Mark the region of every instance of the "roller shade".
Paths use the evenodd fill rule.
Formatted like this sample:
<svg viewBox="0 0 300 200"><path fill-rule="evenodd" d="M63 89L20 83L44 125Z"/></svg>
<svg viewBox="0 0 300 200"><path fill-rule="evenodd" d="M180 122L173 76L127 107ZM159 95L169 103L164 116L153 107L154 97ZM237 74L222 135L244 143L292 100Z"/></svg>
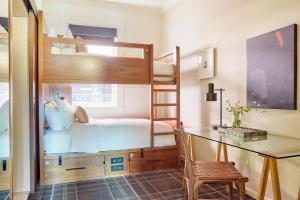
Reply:
<svg viewBox="0 0 300 200"><path fill-rule="evenodd" d="M8 30L8 18L4 17L0 17L0 24L7 32Z"/></svg>
<svg viewBox="0 0 300 200"><path fill-rule="evenodd" d="M69 28L71 31L74 37L75 38L79 37L83 39L99 40L110 41L114 41L114 40L117 35L117 29L115 28L100 27L88 26L79 25L69 24Z"/></svg>

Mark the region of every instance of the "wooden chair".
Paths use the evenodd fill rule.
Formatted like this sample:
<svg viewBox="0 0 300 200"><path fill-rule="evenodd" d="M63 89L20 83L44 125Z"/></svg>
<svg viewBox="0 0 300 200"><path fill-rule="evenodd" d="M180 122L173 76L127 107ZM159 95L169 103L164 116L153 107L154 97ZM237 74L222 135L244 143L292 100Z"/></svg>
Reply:
<svg viewBox="0 0 300 200"><path fill-rule="evenodd" d="M230 200L234 199L233 198L233 185L235 182L238 186L240 195L240 200L245 200L245 184L248 180L248 178L242 176L234 166L234 162L196 162L192 161L191 152L191 136L185 133L182 127L180 133L181 142L183 146L185 157L184 182L184 186L187 190L188 198L190 200L194 200L198 198L199 186L204 183L220 183L225 184L229 186L229 194Z"/></svg>

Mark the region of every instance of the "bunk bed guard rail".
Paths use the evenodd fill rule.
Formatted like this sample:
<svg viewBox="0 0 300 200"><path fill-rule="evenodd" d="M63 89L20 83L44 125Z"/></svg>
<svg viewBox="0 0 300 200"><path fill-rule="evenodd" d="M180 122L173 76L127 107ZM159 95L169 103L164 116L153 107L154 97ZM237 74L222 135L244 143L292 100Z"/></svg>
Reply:
<svg viewBox="0 0 300 200"><path fill-rule="evenodd" d="M117 42L102 41L90 40L48 37L43 34L43 76L42 83L96 83L119 84L150 84L151 78L151 69L153 65L153 44L141 44ZM143 56L141 57L109 56L99 55L92 55L87 52L78 52L78 47L74 53L75 54L61 54L52 53L52 48L56 45L72 45L77 47L90 45L99 46L105 46L119 48L139 49L143 51Z"/></svg>

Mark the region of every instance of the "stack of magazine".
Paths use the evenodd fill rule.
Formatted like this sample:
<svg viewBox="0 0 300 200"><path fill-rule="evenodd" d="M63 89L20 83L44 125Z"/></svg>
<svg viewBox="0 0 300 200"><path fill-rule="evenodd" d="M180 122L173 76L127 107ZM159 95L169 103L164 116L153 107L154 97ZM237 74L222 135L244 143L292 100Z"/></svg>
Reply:
<svg viewBox="0 0 300 200"><path fill-rule="evenodd" d="M239 141L243 142L247 142L254 141L263 140L267 139L267 131L249 128L241 127L237 128L231 127L218 127L218 131L223 137Z"/></svg>

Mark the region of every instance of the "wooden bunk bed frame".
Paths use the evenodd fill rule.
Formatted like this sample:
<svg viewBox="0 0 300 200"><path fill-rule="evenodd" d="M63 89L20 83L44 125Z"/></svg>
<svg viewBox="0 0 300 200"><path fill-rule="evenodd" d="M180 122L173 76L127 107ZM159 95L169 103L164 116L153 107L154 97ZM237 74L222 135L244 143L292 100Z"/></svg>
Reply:
<svg viewBox="0 0 300 200"><path fill-rule="evenodd" d="M177 131L172 132L154 133L154 121L174 121L176 129L180 127L180 48L178 47L171 52L153 59L153 44L141 44L114 42L107 42L78 39L54 38L50 38L43 34L42 24L43 20L41 11L38 16L39 58L39 76L38 80L39 84L39 129L40 163L40 184L43 185L89 179L146 171L179 167L179 137ZM111 151L101 152L94 154L82 153L50 154L44 155L44 114L43 83L102 83L125 84L146 84L151 85L151 132L150 136L151 146L147 148L131 149L116 151ZM96 45L139 49L143 50L144 54L143 58L97 56L85 55L64 55L51 53L51 47L53 43L70 44L78 46L81 45ZM172 56L174 75L169 75L153 74L153 62L167 58ZM154 147L154 137L161 135L175 135L176 141L176 145L163 147ZM157 114L157 107L176 107L176 117L172 118L159 118ZM176 93L176 102L161 104L157 103L157 93ZM155 77L166 78L171 78L175 81L163 82L159 82L155 81ZM117 169L122 165L122 170L112 170ZM89 70L85 67L89 65Z"/></svg>

